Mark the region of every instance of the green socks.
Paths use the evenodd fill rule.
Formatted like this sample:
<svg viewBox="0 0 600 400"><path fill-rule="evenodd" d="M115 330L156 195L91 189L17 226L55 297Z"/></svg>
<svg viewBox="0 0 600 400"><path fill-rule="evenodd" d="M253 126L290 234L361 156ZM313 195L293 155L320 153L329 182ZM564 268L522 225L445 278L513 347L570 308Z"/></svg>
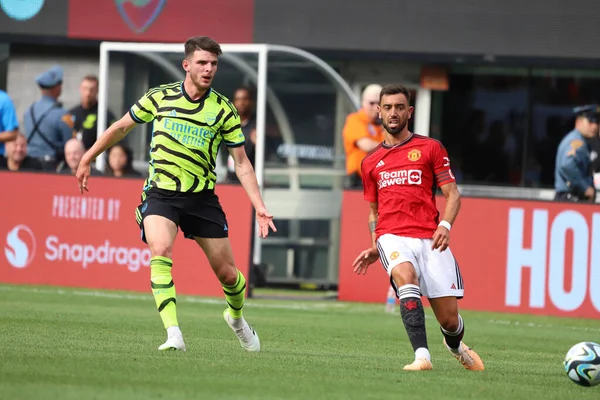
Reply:
<svg viewBox="0 0 600 400"><path fill-rule="evenodd" d="M242 317L242 310L244 303L245 297L246 281L242 273L238 269L236 284L231 286L222 285L226 300L229 306L229 313L233 318L237 319Z"/></svg>
<svg viewBox="0 0 600 400"><path fill-rule="evenodd" d="M153 256L150 262L151 276L151 286L157 307L165 328L173 326L178 326L176 311L176 295L175 288L171 273L172 264L172 260L168 258L160 256Z"/></svg>

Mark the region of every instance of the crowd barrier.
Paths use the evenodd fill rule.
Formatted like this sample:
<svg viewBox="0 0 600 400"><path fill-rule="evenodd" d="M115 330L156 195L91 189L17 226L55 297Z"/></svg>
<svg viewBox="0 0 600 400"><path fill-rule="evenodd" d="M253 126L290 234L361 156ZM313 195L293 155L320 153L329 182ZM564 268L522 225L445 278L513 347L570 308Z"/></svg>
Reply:
<svg viewBox="0 0 600 400"><path fill-rule="evenodd" d="M71 176L25 173L0 172L0 244L2 244L0 258L0 283L33 284L150 292L149 264L151 256L146 244L142 242L134 211L139 204L143 181L138 179L123 179L91 177L88 191L83 196L79 193L76 179ZM201 250L195 242L187 239L179 232L174 246L173 257L173 275L178 293L205 296L222 296L222 289ZM216 192L227 215L231 242L238 268L248 277L252 208L241 186L218 185Z"/></svg>
<svg viewBox="0 0 600 400"><path fill-rule="evenodd" d="M459 301L459 308L476 310L592 318L600 318L600 209L597 205L476 198L463 198L461 211L451 231L451 248L459 264L465 287L465 297ZM373 264L366 275L357 276L353 273L351 265L356 256L371 245L368 227L368 203L363 200L362 192L348 192L344 194L342 210L339 285L339 300L384 303L389 285L389 279L379 262ZM445 202L443 197L437 197L438 207L442 213Z"/></svg>

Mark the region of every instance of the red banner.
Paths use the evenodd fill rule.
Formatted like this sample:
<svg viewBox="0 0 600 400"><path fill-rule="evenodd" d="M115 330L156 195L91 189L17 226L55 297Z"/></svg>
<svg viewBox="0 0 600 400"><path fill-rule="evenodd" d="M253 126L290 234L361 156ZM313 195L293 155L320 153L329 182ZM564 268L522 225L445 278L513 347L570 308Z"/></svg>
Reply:
<svg viewBox="0 0 600 400"><path fill-rule="evenodd" d="M460 308L476 310L593 318L600 318L600 211L599 206L552 202L463 198L461 211L451 233L451 248L460 266L465 288L465 296L459 303ZM368 205L363 199L362 192L345 192L343 202L341 232L339 294L340 300L384 303L390 281L380 263L373 264L366 276L357 276L352 271L351 264L359 252L371 246L367 223ZM443 214L444 199L438 196L438 207Z"/></svg>
<svg viewBox="0 0 600 400"><path fill-rule="evenodd" d="M209 36L221 43L249 43L253 42L254 0L229 0L209 1L187 0L112 0L104 1L70 0L68 24L68 37L73 38L124 41L138 41L183 43L187 38L196 35Z"/></svg>
<svg viewBox="0 0 600 400"><path fill-rule="evenodd" d="M6 283L51 285L150 292L149 264L151 255L147 245L141 241L139 228L136 222L134 211L139 204L143 180L92 177L89 184L90 192L80 196L74 176L1 172L0 179L3 194L0 198L0 242L3 254L0 254L0 282ZM208 296L223 296L222 289L201 249L194 241L186 239L179 233L175 242L173 253L173 277L178 293ZM250 249L251 219L252 207L241 186L218 185L216 191L227 215L231 242L237 267L248 277Z"/></svg>

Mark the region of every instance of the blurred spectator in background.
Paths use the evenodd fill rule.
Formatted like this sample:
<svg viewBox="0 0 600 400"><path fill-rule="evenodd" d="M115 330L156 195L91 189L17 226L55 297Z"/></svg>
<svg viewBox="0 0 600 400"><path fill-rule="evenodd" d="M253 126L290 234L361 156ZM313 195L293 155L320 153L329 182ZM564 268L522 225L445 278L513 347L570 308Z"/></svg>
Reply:
<svg viewBox="0 0 600 400"><path fill-rule="evenodd" d="M36 82L40 88L42 97L28 108L24 116L24 125L30 156L39 160L42 164L44 170L55 171L60 162L64 159L64 145L74 134L73 128L74 124L72 116L62 106L58 101L62 91L63 69L59 66L55 66L36 77Z"/></svg>
<svg viewBox="0 0 600 400"><path fill-rule="evenodd" d="M240 117L242 131L245 137L246 142L244 144L247 155L253 166L255 161L256 126L255 105L255 96L252 90L247 87L241 87L235 91L233 98L233 104L236 108Z"/></svg>
<svg viewBox="0 0 600 400"><path fill-rule="evenodd" d="M600 133L597 133L594 137L588 139L588 143L590 150L590 155L591 169L594 180L594 185L597 190L600 190Z"/></svg>
<svg viewBox="0 0 600 400"><path fill-rule="evenodd" d="M362 161L366 154L376 148L384 139L384 130L378 115L378 108L380 92L382 87L376 84L370 84L362 91L362 101L361 109L347 116L343 130L344 145L346 156L346 172L349 179L347 186L353 188L358 188L362 187L361 173L360 169Z"/></svg>
<svg viewBox="0 0 600 400"><path fill-rule="evenodd" d="M593 183L593 177L591 169L590 152L588 141L598 135L600 114L600 106L593 105L574 108L574 114L576 115L575 128L564 137L559 146L556 157L555 180L556 200L571 201L594 201L596 193Z"/></svg>
<svg viewBox="0 0 600 400"><path fill-rule="evenodd" d="M245 143L244 145L248 158L254 168L255 162L256 126L255 103L255 95L253 90L247 86L242 86L235 91L233 97L232 102L240 117L241 124L241 128L245 138ZM238 182L233 163L233 159L222 142L222 148L220 152L227 167L227 181L232 182Z"/></svg>
<svg viewBox="0 0 600 400"><path fill-rule="evenodd" d="M554 182L554 170L556 159L556 150L563 138L564 132L562 129L563 124L561 116L551 115L546 120L546 134L542 140L536 143L534 151L537 153L536 159L537 158L541 167L540 183L545 186L551 186Z"/></svg>
<svg viewBox="0 0 600 400"><path fill-rule="evenodd" d="M6 157L0 156L0 170L19 171L29 171L42 170L42 164L37 160L27 155L27 141L24 135L18 132L15 140L6 143Z"/></svg>
<svg viewBox="0 0 600 400"><path fill-rule="evenodd" d="M509 157L505 149L507 136L505 130L504 122L501 120L495 120L490 124L489 132L486 136L483 142L479 145L479 149L476 155L481 159L479 168L473 174L476 180L484 182L497 183L504 183L509 181Z"/></svg>
<svg viewBox="0 0 600 400"><path fill-rule="evenodd" d="M69 111L72 115L74 120L74 129L77 133L77 138L82 141L86 151L93 145L96 140L97 132L98 106L98 96L99 82L97 76L89 75L83 78L80 84L79 90L80 96L80 104ZM114 115L107 109L107 126L109 126L117 120Z"/></svg>
<svg viewBox="0 0 600 400"><path fill-rule="evenodd" d="M5 155L5 143L15 140L18 134L18 121L13 102L6 92L0 90L0 156Z"/></svg>
<svg viewBox="0 0 600 400"><path fill-rule="evenodd" d="M62 168L58 172L62 174L75 175L81 159L85 151L82 142L75 138L70 138L64 146L65 161ZM100 173L92 167L91 174L96 176L100 175Z"/></svg>
<svg viewBox="0 0 600 400"><path fill-rule="evenodd" d="M106 153L107 160L104 172L104 176L121 177L142 177L142 175L133 168L133 155L131 150L125 145L121 143L118 143L109 148Z"/></svg>

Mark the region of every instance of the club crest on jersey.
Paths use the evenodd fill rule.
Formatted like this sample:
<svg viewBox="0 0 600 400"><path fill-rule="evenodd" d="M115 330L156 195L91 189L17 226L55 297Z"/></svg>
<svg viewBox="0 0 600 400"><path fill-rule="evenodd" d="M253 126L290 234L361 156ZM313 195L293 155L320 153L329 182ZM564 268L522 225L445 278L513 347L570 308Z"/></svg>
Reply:
<svg viewBox="0 0 600 400"><path fill-rule="evenodd" d="M399 252L395 251L393 252L392 252L390 256L390 260L394 260L398 258L399 256Z"/></svg>
<svg viewBox="0 0 600 400"><path fill-rule="evenodd" d="M412 149L408 154L408 158L409 160L414 162L418 161L421 157L421 151L418 149Z"/></svg>
<svg viewBox="0 0 600 400"><path fill-rule="evenodd" d="M215 123L216 119L216 114L211 112L207 112L206 114L205 112L205 119L207 123L207 124L211 125Z"/></svg>

